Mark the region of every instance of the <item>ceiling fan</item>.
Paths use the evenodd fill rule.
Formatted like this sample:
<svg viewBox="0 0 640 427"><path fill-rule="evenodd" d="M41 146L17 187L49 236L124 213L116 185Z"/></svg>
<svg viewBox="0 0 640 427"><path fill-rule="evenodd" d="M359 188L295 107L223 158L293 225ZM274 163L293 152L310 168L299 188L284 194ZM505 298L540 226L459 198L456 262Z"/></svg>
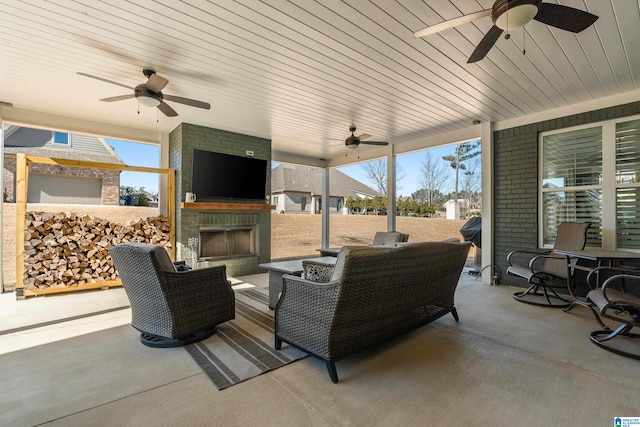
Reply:
<svg viewBox="0 0 640 427"><path fill-rule="evenodd" d="M431 26L415 32L414 37L419 38L445 30L490 15L494 24L478 45L467 62L473 63L483 59L499 38L503 31L508 31L521 28L533 19L548 25L564 30L579 33L593 24L599 17L579 9L545 2L541 0L496 0L492 8L466 15ZM504 37L509 38L509 33Z"/></svg>
<svg viewBox="0 0 640 427"><path fill-rule="evenodd" d="M179 114L165 102L165 100L179 103L194 107L206 109L210 109L210 104L208 103L187 98L172 95L164 94L160 91L170 82L168 80L158 75L154 70L148 69L143 69L143 73L148 79L146 83L140 84L133 88L123 84L99 77L84 73L78 72L77 74L87 77L124 87L133 91L133 93L127 95L123 95L100 99L100 101L111 102L135 98L144 106L152 107L156 107L168 117L174 117Z"/></svg>
<svg viewBox="0 0 640 427"><path fill-rule="evenodd" d="M368 134L362 134L358 136L355 136L354 133L356 131L356 127L352 125L349 129L351 135L345 141L345 146L348 148L355 149L361 144L374 145L385 146L389 144L388 142L376 141L368 141L364 140L372 136Z"/></svg>

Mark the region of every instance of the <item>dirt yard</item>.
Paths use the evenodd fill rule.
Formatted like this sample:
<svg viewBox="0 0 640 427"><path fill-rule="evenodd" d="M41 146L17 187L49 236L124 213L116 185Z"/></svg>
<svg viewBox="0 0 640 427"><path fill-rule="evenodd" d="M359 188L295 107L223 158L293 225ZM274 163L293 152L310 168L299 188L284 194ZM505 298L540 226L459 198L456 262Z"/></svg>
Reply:
<svg viewBox="0 0 640 427"><path fill-rule="evenodd" d="M287 214L274 214L272 218L272 241L271 250L272 259L286 258L310 255L318 256L317 249L321 247L321 215ZM349 245L370 244L377 231L387 231L387 216L347 215L331 215L330 220L330 247L338 247ZM451 237L456 237L463 240L459 230L467 220L449 220L438 218L396 217L396 230L408 234L410 242L440 240Z"/></svg>
<svg viewBox="0 0 640 427"><path fill-rule="evenodd" d="M278 259L319 255L317 249L321 248L321 215L289 214L273 214L272 219L272 231L271 258ZM337 247L352 245L369 244L377 231L387 230L387 216L341 215L331 215L330 220L330 247ZM449 220L436 218L398 217L396 221L396 230L408 234L410 242L440 240L450 237L456 237L462 240L459 230L466 220ZM157 215L157 208L130 207L48 205L29 205L27 211L65 212L79 212L120 223L135 219ZM11 290L15 285L15 204L3 203L4 234L3 239L3 262L2 271L5 290Z"/></svg>

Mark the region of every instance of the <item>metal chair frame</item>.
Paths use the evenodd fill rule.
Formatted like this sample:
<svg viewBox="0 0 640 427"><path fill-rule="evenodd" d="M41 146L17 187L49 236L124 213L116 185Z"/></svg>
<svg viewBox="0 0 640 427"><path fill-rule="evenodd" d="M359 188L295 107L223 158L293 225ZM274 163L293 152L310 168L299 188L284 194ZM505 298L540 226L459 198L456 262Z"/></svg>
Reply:
<svg viewBox="0 0 640 427"><path fill-rule="evenodd" d="M632 328L640 325L640 296L631 294L626 291L624 285L625 281L640 281L640 270L631 268L602 267L598 269L598 273L607 270L619 272L606 279L601 287L596 287L587 294L587 301L600 310L600 316L619 322L620 326L613 331L608 329L590 332L590 340L599 347L616 354L627 357L640 360L640 344L638 345L639 353L634 353L612 346L614 338L624 338L633 339L640 338L640 334L631 332ZM615 284L620 284L619 289L615 289Z"/></svg>

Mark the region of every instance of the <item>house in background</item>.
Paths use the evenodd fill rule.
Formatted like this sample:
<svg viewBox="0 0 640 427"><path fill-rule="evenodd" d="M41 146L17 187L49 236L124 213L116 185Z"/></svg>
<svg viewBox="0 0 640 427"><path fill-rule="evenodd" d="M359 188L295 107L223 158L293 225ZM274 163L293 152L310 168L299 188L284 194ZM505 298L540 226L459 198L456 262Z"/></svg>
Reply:
<svg viewBox="0 0 640 427"><path fill-rule="evenodd" d="M13 126L5 128L5 139L3 177L3 200L10 202L15 202L16 174L16 154L21 153L34 156L93 162L123 164L121 159L103 138L47 130ZM28 187L27 202L32 203L119 205L120 171L41 164L30 164Z"/></svg>
<svg viewBox="0 0 640 427"><path fill-rule="evenodd" d="M322 199L322 188L323 170L317 168L281 164L271 170L271 203L276 206L275 212L282 213L317 213L321 211L323 206ZM331 196L330 194L329 208L331 213L347 214L348 210L345 206L345 202L348 197L355 199L372 198L383 195L371 188L335 169L330 169L329 174Z"/></svg>

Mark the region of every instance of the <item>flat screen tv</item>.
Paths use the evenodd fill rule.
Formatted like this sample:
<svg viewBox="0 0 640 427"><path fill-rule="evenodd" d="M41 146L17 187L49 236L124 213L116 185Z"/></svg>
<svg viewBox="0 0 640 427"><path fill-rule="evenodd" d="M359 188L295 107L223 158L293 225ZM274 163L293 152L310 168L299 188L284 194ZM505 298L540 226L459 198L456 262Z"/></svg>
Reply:
<svg viewBox="0 0 640 427"><path fill-rule="evenodd" d="M267 160L219 153L202 150L194 149L193 154L192 177L192 186L191 191L197 195L198 201L207 198L259 199L264 200L266 195Z"/></svg>

